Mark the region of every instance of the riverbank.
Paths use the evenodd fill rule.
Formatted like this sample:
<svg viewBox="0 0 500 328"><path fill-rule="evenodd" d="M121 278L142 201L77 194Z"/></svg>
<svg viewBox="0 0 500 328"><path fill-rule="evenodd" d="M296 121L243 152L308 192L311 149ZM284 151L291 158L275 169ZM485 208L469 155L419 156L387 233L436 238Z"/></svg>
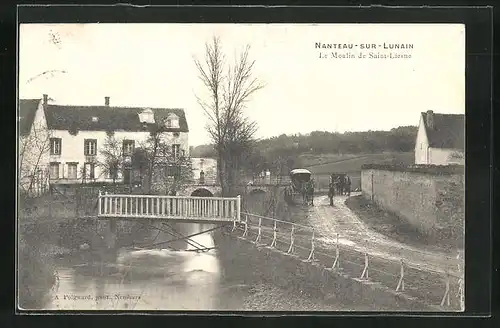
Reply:
<svg viewBox="0 0 500 328"><path fill-rule="evenodd" d="M381 234L399 242L425 250L443 252L443 253L456 252L457 247L461 248L463 241L449 240L430 235L424 235L415 228L392 213L385 211L375 204L365 198L361 194L347 198L345 205L355 214L371 229Z"/></svg>
<svg viewBox="0 0 500 328"><path fill-rule="evenodd" d="M313 263L303 260L307 257L307 253L297 252L293 255L286 254L286 248L280 247L274 249L262 246L258 247L252 242L255 238L254 234L245 239L238 238L239 233L235 234L228 231L215 232L215 238L220 254L222 266L227 269L224 273L225 279L236 284L251 285L265 284L275 286L286 293L305 297L320 305L310 310L337 311L382 311L437 310L433 302L424 302L394 291L383 284L377 283L372 279L366 282L358 279L359 275L351 275L354 268L345 265L352 259L342 252L342 268L339 273L327 269L322 255ZM282 305L278 302L272 309L277 310ZM261 240L265 244L269 244L270 240Z"/></svg>

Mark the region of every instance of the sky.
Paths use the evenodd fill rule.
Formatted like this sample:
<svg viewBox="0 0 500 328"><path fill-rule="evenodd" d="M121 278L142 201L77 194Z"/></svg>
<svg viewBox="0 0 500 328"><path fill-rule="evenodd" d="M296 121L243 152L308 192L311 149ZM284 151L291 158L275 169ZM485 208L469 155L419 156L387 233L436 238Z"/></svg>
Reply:
<svg viewBox="0 0 500 328"><path fill-rule="evenodd" d="M256 137L263 138L284 134L307 133L318 130L336 132L376 130L386 130L405 125L418 125L419 113L429 110L439 113L465 113L465 26L458 24L186 24L21 24L19 38L19 98L41 98L45 93L58 104L87 105L102 105L108 95L112 106L185 108L190 131L189 139L192 146L210 143L205 128L207 121L195 95L205 96L205 91L194 63L194 58L204 59L205 44L215 36L220 37L227 62L231 64L246 45L250 45L250 59L255 60L254 74L265 86L251 97L244 112L259 125ZM411 58L331 58L331 53L358 55L363 52L368 57L370 51L376 54L410 54ZM353 44L353 49L317 49L316 43L329 44ZM384 44L413 44L413 49L382 49ZM376 50L359 50L362 44L377 44ZM39 74L52 70L51 74Z"/></svg>

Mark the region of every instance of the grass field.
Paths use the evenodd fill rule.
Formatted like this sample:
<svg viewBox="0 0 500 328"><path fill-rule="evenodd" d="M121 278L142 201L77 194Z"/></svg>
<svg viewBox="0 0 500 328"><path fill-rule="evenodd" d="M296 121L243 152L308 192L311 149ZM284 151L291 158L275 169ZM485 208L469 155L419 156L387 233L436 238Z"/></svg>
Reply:
<svg viewBox="0 0 500 328"><path fill-rule="evenodd" d="M301 155L300 158L304 167L308 169L315 174L326 174L336 172L360 172L362 164L388 164L392 163L397 164L414 164L414 152L387 152L389 153L369 154L361 154L357 155L349 154L342 155L332 154L310 155L310 154Z"/></svg>
<svg viewBox="0 0 500 328"><path fill-rule="evenodd" d="M369 154L324 154L318 155L306 154L300 155L300 159L303 164L303 167L309 170L313 173L316 183L316 189L319 191L324 191L328 189L329 175L333 173L347 173L351 179L351 190L361 189L361 166L365 164L404 164L408 165L414 163L414 152L385 152L387 153Z"/></svg>

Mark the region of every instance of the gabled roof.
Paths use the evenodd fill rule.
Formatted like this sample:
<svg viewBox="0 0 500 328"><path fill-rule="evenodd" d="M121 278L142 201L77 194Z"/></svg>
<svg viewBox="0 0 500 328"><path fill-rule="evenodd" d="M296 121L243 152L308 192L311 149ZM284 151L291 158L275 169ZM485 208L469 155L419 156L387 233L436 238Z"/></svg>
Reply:
<svg viewBox="0 0 500 328"><path fill-rule="evenodd" d="M168 132L187 132L189 131L184 109L154 108L124 107L96 106L79 106L57 105L49 104L45 109L45 113L47 124L49 129L58 130L97 131L119 130L128 131L146 131L139 119L139 113L146 109L153 110L155 122L161 124L171 113L176 114L179 118L179 128L169 128L165 130Z"/></svg>
<svg viewBox="0 0 500 328"><path fill-rule="evenodd" d="M433 113L433 128L430 128L427 123L427 113L423 111L422 115L430 148L431 147L436 148L456 149L465 150L465 115L461 114L445 114Z"/></svg>
<svg viewBox="0 0 500 328"><path fill-rule="evenodd" d="M21 136L25 136L29 134L34 121L37 109L41 100L42 99L21 99L19 102L19 132Z"/></svg>

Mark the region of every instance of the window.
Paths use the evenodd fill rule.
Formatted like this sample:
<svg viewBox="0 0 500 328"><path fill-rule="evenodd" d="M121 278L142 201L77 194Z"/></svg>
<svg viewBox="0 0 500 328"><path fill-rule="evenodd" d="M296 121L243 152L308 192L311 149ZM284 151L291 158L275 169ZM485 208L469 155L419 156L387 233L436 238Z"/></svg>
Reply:
<svg viewBox="0 0 500 328"><path fill-rule="evenodd" d="M135 144L134 140L124 140L123 143L123 155L126 156L131 156L133 153Z"/></svg>
<svg viewBox="0 0 500 328"><path fill-rule="evenodd" d="M155 123L153 110L149 109L146 109L144 110L137 115L139 115L139 119L141 123Z"/></svg>
<svg viewBox="0 0 500 328"><path fill-rule="evenodd" d="M88 156L95 155L96 155L97 151L97 140L95 139L85 139L84 142L84 155Z"/></svg>
<svg viewBox="0 0 500 328"><path fill-rule="evenodd" d="M171 112L165 121L165 124L166 128L179 128L179 119L177 115L172 113Z"/></svg>
<svg viewBox="0 0 500 328"><path fill-rule="evenodd" d="M85 163L84 166L84 175L85 179L94 179L95 177L95 164L93 163Z"/></svg>
<svg viewBox="0 0 500 328"><path fill-rule="evenodd" d="M62 138L50 138L50 155L61 155Z"/></svg>
<svg viewBox="0 0 500 328"><path fill-rule="evenodd" d="M172 154L174 158L178 158L180 154L180 144L173 144L172 147Z"/></svg>
<svg viewBox="0 0 500 328"><path fill-rule="evenodd" d="M50 179L53 180L59 179L59 169L60 163L58 162L51 162L50 165Z"/></svg>
<svg viewBox="0 0 500 328"><path fill-rule="evenodd" d="M168 176L172 176L176 177L180 176L181 170L180 166L169 166L167 167L166 168L166 175Z"/></svg>
<svg viewBox="0 0 500 328"><path fill-rule="evenodd" d="M68 163L68 179L77 179L77 177L78 163Z"/></svg>
<svg viewBox="0 0 500 328"><path fill-rule="evenodd" d="M183 148L181 151L181 157L185 157L185 151Z"/></svg>

